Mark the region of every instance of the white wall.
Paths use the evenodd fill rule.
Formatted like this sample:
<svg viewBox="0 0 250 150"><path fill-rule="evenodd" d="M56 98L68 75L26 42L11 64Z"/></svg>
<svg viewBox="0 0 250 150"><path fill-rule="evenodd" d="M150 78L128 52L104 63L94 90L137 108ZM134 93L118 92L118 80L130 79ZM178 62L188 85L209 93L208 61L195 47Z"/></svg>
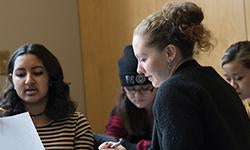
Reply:
<svg viewBox="0 0 250 150"><path fill-rule="evenodd" d="M39 43L43 44L56 55L64 69L65 79L66 82L71 82L71 97L78 102L80 111L84 111L83 77L82 64L82 57L80 43L79 21L78 12L78 5L77 0L0 0L0 51L7 50L12 51L24 43ZM0 87L3 87L4 76L0 76Z"/></svg>

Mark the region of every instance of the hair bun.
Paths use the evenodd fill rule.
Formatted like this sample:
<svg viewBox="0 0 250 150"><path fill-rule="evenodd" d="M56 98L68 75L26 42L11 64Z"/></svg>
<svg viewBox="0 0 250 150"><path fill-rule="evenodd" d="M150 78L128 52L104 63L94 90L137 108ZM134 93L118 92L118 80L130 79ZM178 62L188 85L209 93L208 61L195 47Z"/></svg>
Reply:
<svg viewBox="0 0 250 150"><path fill-rule="evenodd" d="M169 3L163 7L163 8L162 12L165 19L169 19L173 21L178 25L183 25L181 24L190 25L196 25L201 23L204 17L203 13L200 7L199 7L195 4L191 2L185 2L181 3Z"/></svg>

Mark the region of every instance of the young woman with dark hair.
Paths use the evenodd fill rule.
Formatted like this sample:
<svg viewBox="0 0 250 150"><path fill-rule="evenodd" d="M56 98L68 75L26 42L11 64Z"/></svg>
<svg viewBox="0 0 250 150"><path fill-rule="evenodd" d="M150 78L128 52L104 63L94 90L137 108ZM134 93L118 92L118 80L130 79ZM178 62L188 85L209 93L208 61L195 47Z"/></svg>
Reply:
<svg viewBox="0 0 250 150"><path fill-rule="evenodd" d="M64 82L64 77L62 68L57 59L47 48L39 44L25 44L15 50L10 59L8 65L8 74L6 86L1 96L0 107L5 110L1 114L1 116L9 116L25 112L29 112L30 115L45 148L46 149L93 149L93 134L89 124L86 118L83 114L76 112L76 106L70 98L70 89L68 84Z"/></svg>
<svg viewBox="0 0 250 150"><path fill-rule="evenodd" d="M118 63L119 75L121 83L121 90L115 106L112 112L109 120L106 126L105 135L102 135L104 140L97 142L100 144L105 141L108 135L113 137L117 140L122 138L122 145L130 150L143 150L147 149L150 145L151 141L153 121L152 107L154 99L156 92L156 88L154 88L149 80L142 74L138 74L136 70L137 68L137 60L134 54L133 49L131 44L125 47L123 56L119 59ZM97 137L97 134L94 136Z"/></svg>

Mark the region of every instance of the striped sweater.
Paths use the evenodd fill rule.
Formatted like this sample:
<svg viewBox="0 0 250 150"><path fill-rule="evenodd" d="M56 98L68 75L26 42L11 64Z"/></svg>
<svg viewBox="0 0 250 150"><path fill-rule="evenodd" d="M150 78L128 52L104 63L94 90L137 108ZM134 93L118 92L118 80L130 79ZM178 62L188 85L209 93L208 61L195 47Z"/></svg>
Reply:
<svg viewBox="0 0 250 150"><path fill-rule="evenodd" d="M68 150L72 149L77 150L94 150L93 145L94 147L93 140L93 133L92 131L89 123L83 114L77 112L73 114L66 118L54 121L47 125L46 126L36 127L37 131L46 150L53 150L57 149L64 150Z"/></svg>

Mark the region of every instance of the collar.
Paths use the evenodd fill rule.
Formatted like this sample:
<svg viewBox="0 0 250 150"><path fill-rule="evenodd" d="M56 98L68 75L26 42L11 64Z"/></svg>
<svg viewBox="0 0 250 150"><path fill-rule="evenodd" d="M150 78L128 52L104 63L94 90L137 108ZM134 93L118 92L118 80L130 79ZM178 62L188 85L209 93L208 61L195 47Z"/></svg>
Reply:
<svg viewBox="0 0 250 150"><path fill-rule="evenodd" d="M200 66L196 60L192 59L188 60L184 62L179 66L178 67L174 73L175 74L180 71L184 69L184 68L196 66Z"/></svg>

